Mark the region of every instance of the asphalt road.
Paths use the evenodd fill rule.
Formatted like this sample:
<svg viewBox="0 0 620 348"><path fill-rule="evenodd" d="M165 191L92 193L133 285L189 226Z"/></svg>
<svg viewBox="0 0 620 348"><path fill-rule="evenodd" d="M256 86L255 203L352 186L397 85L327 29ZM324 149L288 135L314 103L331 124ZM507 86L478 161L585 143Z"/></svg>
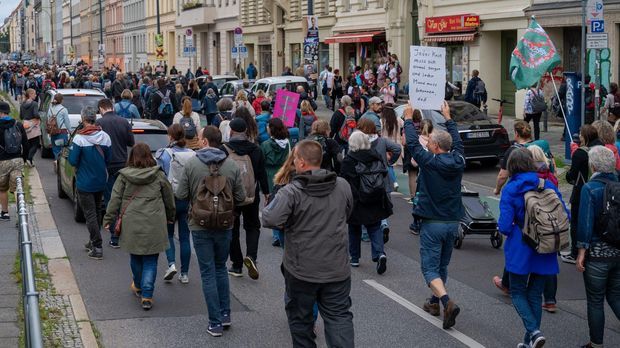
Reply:
<svg viewBox="0 0 620 348"><path fill-rule="evenodd" d="M86 227L73 221L70 201L57 198L56 181L51 160L38 160L36 164L54 217L91 319L101 335L105 347L262 347L291 346L283 300L283 279L279 270L283 250L271 246L271 231L263 229L260 240L258 265L260 272L260 280L254 281L247 277L231 278L232 311L233 327L221 338L213 338L206 333L208 321L196 259L192 256L188 286L179 283L165 284L162 279L166 266L165 255L161 253L152 311L142 311L137 300L129 290L131 280L128 254L121 249L116 251L104 245L104 260L98 261L88 259L83 247L88 238ZM462 249L454 251L450 268L449 293L462 309L454 330L445 331L437 327L438 321L421 311L422 303L429 294L420 271L418 237L409 233L410 206L401 194L394 196L394 215L390 219L392 234L386 248L388 259L388 271L379 277L370 258L370 245L363 243L361 267L352 271L352 296L356 345L360 347L515 347L523 335L522 324L508 298L499 293L491 283L492 276L500 273L503 266L503 251L492 248L488 236L467 236ZM558 290L559 310L556 314L543 313L542 330L548 339L547 347L575 347L588 341L588 332L583 279L572 265L562 264ZM465 185L479 192L487 202L497 199L490 197L497 169L472 165L466 171ZM620 347L620 324L607 307L605 344L609 347ZM318 346L325 346L320 320ZM403 175L398 180L406 187ZM110 239L104 235L104 243Z"/></svg>

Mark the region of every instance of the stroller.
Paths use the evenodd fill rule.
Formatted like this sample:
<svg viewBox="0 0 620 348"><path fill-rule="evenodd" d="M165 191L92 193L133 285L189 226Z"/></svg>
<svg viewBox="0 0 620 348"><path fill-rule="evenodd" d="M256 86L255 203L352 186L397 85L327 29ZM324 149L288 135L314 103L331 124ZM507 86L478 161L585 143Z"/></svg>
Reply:
<svg viewBox="0 0 620 348"><path fill-rule="evenodd" d="M503 243L503 236L498 232L497 221L493 216L486 202L481 201L478 192L469 191L465 186L462 186L462 202L465 212L464 216L461 218L459 226L459 233L454 246L457 250L461 248L466 235L476 234L483 235L490 235L491 245L496 249L500 248Z"/></svg>

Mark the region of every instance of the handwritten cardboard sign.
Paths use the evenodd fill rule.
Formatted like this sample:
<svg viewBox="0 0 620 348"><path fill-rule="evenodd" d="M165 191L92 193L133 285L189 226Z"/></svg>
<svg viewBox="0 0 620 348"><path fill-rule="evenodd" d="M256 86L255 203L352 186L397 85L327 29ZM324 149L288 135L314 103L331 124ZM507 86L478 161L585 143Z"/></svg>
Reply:
<svg viewBox="0 0 620 348"><path fill-rule="evenodd" d="M417 46L410 46L409 92L410 102L414 108L424 110L428 109L435 110L439 110L443 102L445 94L446 72L446 53L445 48L441 47Z"/></svg>
<svg viewBox="0 0 620 348"><path fill-rule="evenodd" d="M284 125L288 128L294 127L294 124L296 115L297 107L300 96L299 94L283 89L281 89L276 92L276 99L273 113L273 117L282 119Z"/></svg>

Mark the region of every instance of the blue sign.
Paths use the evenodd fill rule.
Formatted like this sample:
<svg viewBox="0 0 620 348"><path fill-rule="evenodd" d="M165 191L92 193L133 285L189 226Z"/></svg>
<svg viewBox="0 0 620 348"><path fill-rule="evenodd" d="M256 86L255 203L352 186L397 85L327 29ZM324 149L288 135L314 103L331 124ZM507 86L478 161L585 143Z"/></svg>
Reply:
<svg viewBox="0 0 620 348"><path fill-rule="evenodd" d="M579 133L581 125L581 74L570 72L565 72L564 75L567 89L566 96L565 106L566 120L570 129L570 132L574 135ZM565 159L571 159L570 146L570 135L565 136Z"/></svg>
<svg viewBox="0 0 620 348"><path fill-rule="evenodd" d="M605 31L604 24L604 20L592 20L591 23L591 32L594 33L602 33Z"/></svg>

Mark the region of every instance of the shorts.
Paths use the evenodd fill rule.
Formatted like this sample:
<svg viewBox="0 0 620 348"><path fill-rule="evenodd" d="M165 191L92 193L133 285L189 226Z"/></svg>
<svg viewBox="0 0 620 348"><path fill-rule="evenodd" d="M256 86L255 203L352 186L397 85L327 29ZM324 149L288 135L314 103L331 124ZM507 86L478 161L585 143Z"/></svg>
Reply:
<svg viewBox="0 0 620 348"><path fill-rule="evenodd" d="M0 161L0 191L4 192L5 191L15 192L16 184L16 178L22 175L23 165L23 158L15 158L13 159Z"/></svg>

